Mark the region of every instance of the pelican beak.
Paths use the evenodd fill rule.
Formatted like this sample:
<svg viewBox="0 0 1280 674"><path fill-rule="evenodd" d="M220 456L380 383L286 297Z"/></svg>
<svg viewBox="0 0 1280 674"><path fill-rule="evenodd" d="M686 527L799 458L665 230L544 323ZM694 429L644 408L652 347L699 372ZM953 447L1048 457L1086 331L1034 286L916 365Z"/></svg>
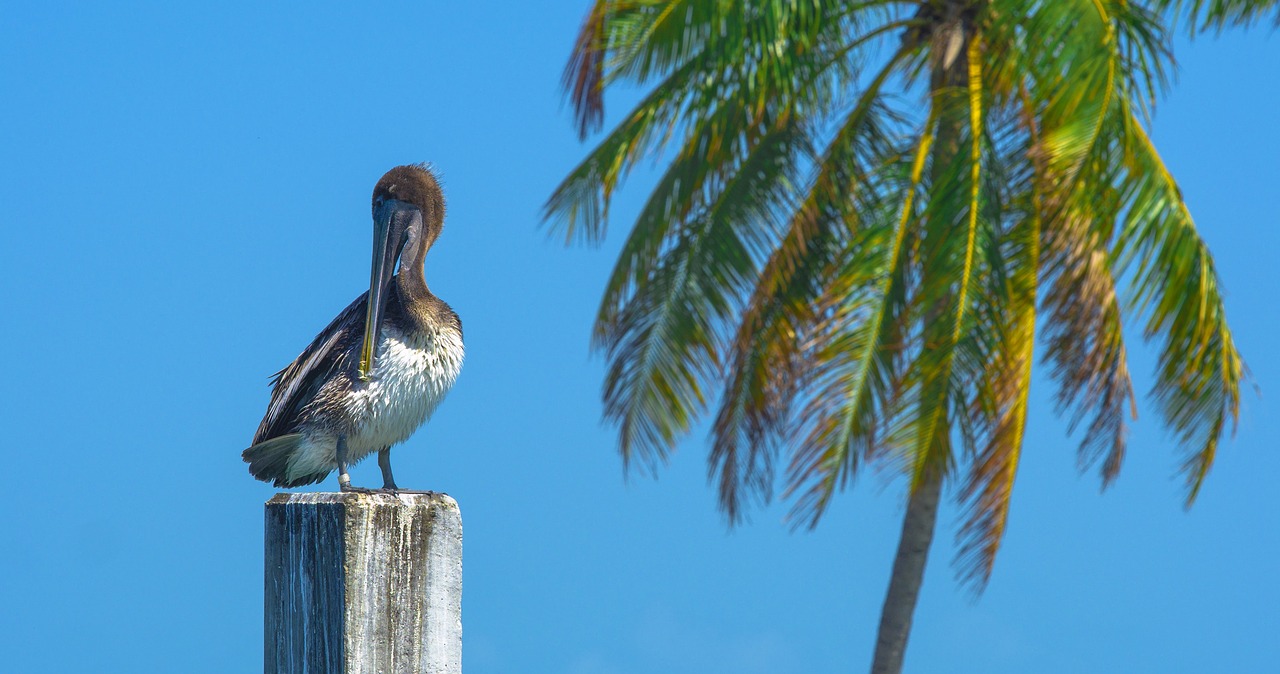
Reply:
<svg viewBox="0 0 1280 674"><path fill-rule="evenodd" d="M358 372L360 380L369 382L374 365L375 350L378 343L383 313L397 262L405 242L406 226L416 217L421 218L417 208L403 202L391 200L384 203L374 214L374 233L370 287L368 295L365 327Z"/></svg>

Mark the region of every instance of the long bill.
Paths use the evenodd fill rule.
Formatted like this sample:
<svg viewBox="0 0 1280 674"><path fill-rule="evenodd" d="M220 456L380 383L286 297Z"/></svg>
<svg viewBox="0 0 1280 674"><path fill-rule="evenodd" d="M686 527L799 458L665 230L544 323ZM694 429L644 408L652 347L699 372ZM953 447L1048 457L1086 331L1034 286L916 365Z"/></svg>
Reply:
<svg viewBox="0 0 1280 674"><path fill-rule="evenodd" d="M366 320L358 370L359 378L363 381L369 381L374 365L375 350L378 343L383 312L402 242L400 232L392 225L399 202L392 201L385 204L375 213L370 288L367 298Z"/></svg>

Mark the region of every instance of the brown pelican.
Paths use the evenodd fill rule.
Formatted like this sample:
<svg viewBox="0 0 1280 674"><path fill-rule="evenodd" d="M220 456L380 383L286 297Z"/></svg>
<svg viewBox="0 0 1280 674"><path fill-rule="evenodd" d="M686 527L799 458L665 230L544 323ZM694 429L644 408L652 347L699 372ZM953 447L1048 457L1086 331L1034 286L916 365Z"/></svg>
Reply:
<svg viewBox="0 0 1280 674"><path fill-rule="evenodd" d="M463 358L462 327L456 312L428 290L423 271L424 257L442 230L445 209L442 193L436 179L424 165L394 167L379 180L373 192L374 241L370 289L341 312L294 361L274 376L271 402L250 447L241 454L253 476L283 488L322 482L336 467L342 491L367 491L351 487L348 467L376 450L386 490L397 490L390 466L390 447L406 439L428 419L458 377Z"/></svg>

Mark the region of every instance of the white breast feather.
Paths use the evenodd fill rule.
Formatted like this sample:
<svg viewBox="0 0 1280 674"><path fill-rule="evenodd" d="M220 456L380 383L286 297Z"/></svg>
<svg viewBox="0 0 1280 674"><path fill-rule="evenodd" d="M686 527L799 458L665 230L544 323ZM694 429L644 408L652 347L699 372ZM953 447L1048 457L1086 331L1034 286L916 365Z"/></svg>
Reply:
<svg viewBox="0 0 1280 674"><path fill-rule="evenodd" d="M349 461L353 464L369 454L403 441L428 420L454 383L461 369L464 351L460 335L454 331L446 331L406 334L391 326L384 326L370 381L346 397L347 414L358 432L347 439ZM304 445L291 462L290 474L300 475L331 467L335 459L336 437L329 432L306 433Z"/></svg>
<svg viewBox="0 0 1280 674"><path fill-rule="evenodd" d="M360 431L348 441L354 460L368 453L404 441L427 420L455 382L462 364L463 346L456 332L450 331L419 333L407 336L394 328L384 329L385 338L380 345L369 383L351 399L355 418L364 418L356 424Z"/></svg>

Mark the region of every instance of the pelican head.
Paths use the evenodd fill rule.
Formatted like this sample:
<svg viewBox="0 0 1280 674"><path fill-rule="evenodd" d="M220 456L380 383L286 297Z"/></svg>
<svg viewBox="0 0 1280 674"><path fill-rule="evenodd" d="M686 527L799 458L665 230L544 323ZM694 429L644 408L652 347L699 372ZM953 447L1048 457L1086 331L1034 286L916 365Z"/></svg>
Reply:
<svg viewBox="0 0 1280 674"><path fill-rule="evenodd" d="M443 225L444 203L442 192L436 179L424 165L405 165L391 169L376 183L372 200L372 212L374 223L374 236L370 288L368 296L365 329L359 365L359 378L367 381L374 366L374 358L383 312L397 264L406 252L406 261L411 260L416 268L410 271L421 275L423 257L439 235Z"/></svg>

